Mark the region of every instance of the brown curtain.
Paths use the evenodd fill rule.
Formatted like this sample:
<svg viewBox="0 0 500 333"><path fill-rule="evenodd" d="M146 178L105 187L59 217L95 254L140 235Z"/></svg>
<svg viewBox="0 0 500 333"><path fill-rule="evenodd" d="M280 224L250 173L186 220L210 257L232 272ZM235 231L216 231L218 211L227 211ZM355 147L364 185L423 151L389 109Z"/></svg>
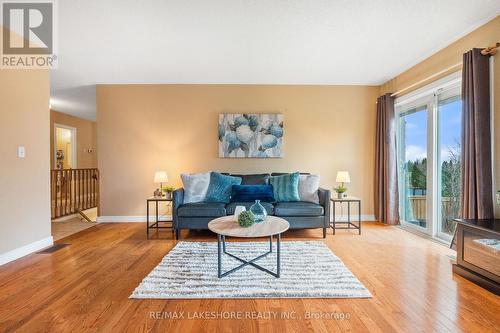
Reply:
<svg viewBox="0 0 500 333"><path fill-rule="evenodd" d="M391 225L395 225L399 224L399 209L398 205L399 199L397 179L396 130L395 121L394 98L388 93L378 98L377 103L376 148L375 173L375 195L374 199L375 207L375 216L378 221Z"/></svg>
<svg viewBox="0 0 500 333"><path fill-rule="evenodd" d="M484 219L493 218L492 173L491 130L490 99L489 68L489 57L480 54L481 49L473 49L463 55L462 90L463 107L462 112L462 202L461 217L467 219Z"/></svg>

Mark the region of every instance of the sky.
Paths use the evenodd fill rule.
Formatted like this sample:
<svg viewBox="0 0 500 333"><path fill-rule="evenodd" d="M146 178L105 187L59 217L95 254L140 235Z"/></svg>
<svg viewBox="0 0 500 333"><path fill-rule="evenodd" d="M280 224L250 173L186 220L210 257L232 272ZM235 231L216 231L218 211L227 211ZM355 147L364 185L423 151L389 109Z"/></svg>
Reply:
<svg viewBox="0 0 500 333"><path fill-rule="evenodd" d="M460 143L461 129L461 100L457 100L450 103L440 106L439 111L440 118L438 131L441 143L441 161L449 160L450 156L449 151L449 147L455 146L457 142ZM406 123L406 161L413 161L427 157L427 113L426 110L414 113L405 117Z"/></svg>

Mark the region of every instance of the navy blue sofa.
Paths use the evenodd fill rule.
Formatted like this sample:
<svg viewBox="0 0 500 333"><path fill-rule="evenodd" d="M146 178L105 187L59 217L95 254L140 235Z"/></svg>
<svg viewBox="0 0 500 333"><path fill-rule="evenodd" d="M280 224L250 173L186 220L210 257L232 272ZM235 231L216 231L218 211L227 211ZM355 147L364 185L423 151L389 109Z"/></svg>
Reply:
<svg viewBox="0 0 500 333"><path fill-rule="evenodd" d="M330 212L330 203L331 191L320 188L318 192L319 198L319 204L308 202L283 202L273 203L261 202L268 214L281 217L287 220L290 224L290 229L298 229L323 228L323 238L326 238L326 231L329 226ZM209 203L190 203L184 204L184 189L181 188L174 191L173 196L173 222L177 240L180 235L180 230L186 229L191 230L199 230L208 229L208 223L215 218L234 214L236 206L244 206L248 209L254 202ZM250 174L246 175L236 174L230 174L242 178L242 185L264 185L269 183L270 176L281 175L284 173L274 173L272 174Z"/></svg>

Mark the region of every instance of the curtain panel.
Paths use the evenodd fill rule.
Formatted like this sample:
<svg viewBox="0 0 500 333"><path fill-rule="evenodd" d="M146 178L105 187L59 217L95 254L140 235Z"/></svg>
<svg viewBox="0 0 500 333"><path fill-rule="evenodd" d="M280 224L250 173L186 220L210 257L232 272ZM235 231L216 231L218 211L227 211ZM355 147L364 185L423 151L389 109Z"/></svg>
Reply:
<svg viewBox="0 0 500 333"><path fill-rule="evenodd" d="M394 98L388 93L378 98L377 103L376 145L375 178L375 191L374 196L375 216L378 221L391 225L396 225L400 223L399 218L399 198L397 176L397 160L396 137L396 124L394 104Z"/></svg>
<svg viewBox="0 0 500 333"><path fill-rule="evenodd" d="M473 49L463 55L462 90L463 107L462 112L462 160L462 182L461 217L465 219L486 219L493 218L492 168L491 133L490 94L489 61L489 57L481 54L481 49Z"/></svg>

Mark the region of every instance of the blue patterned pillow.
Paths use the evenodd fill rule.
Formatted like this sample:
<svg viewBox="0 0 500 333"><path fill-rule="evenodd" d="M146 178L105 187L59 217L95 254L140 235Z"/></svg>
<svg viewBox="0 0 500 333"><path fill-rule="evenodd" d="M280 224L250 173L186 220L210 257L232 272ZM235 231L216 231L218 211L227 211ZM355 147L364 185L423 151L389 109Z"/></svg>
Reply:
<svg viewBox="0 0 500 333"><path fill-rule="evenodd" d="M205 199L205 202L212 202L229 203L231 195L232 187L234 185L240 185L243 178L224 175L216 172L211 172L210 176L210 180L208 188Z"/></svg>
<svg viewBox="0 0 500 333"><path fill-rule="evenodd" d="M278 176L272 176L270 179L270 183L273 187L274 198L278 202L285 202L300 201L299 192L298 193L299 176L301 175L297 172Z"/></svg>

